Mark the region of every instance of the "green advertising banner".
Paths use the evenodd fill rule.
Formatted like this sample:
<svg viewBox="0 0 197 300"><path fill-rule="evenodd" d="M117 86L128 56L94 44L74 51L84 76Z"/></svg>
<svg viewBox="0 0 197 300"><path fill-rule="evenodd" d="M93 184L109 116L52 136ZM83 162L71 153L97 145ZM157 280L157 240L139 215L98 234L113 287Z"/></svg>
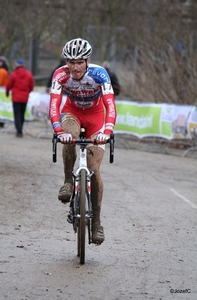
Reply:
<svg viewBox="0 0 197 300"><path fill-rule="evenodd" d="M131 102L133 101L116 100L117 114L117 119L115 127L115 133L126 133L134 135L140 138L151 136L160 137L168 139L184 139L186 138L191 139L192 137L193 128L197 126L197 107L186 105L165 104L143 103Z"/></svg>
<svg viewBox="0 0 197 300"><path fill-rule="evenodd" d="M116 100L117 114L117 119L115 129L116 132L131 132L135 135L139 137L150 135L160 135L161 132L160 127L160 118L162 107L161 105L156 105L158 106L148 104L146 105L141 105L137 103L131 102L120 101Z"/></svg>
<svg viewBox="0 0 197 300"><path fill-rule="evenodd" d="M11 120L13 120L13 112L11 98L10 96L8 97L7 98L4 91L0 91L0 117Z"/></svg>
<svg viewBox="0 0 197 300"><path fill-rule="evenodd" d="M11 96L10 94L8 98L5 94L5 90L2 88L0 88L0 119L9 120L13 121L13 110L12 105ZM27 120L32 119L31 113L30 112L31 108L27 105L26 111L25 113L25 117Z"/></svg>

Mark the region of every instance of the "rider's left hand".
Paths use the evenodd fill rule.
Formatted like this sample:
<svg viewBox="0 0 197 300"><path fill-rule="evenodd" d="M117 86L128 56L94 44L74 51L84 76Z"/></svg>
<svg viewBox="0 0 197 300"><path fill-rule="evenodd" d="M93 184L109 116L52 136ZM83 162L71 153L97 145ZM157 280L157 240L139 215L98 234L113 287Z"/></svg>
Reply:
<svg viewBox="0 0 197 300"><path fill-rule="evenodd" d="M100 132L96 137L96 143L99 144L103 144L107 143L107 141L110 137L110 135L106 134Z"/></svg>
<svg viewBox="0 0 197 300"><path fill-rule="evenodd" d="M72 141L72 135L67 133L58 133L58 138L60 139L61 143L66 144L73 142Z"/></svg>

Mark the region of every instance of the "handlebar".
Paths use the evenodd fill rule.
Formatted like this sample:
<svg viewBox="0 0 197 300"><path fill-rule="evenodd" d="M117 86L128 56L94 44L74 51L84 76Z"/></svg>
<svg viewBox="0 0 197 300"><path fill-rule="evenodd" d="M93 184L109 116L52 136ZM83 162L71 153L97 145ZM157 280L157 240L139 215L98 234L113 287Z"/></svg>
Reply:
<svg viewBox="0 0 197 300"><path fill-rule="evenodd" d="M60 142L61 142L57 134L53 134L52 143L52 159L55 164L57 161L57 143ZM87 139L83 137L81 137L77 139L72 139L71 144L82 144L86 145L87 144L91 144L98 145L95 139ZM110 134L110 138L106 142L110 144L110 151L109 162L112 163L113 163L114 159L114 145L115 141L114 138L114 134Z"/></svg>

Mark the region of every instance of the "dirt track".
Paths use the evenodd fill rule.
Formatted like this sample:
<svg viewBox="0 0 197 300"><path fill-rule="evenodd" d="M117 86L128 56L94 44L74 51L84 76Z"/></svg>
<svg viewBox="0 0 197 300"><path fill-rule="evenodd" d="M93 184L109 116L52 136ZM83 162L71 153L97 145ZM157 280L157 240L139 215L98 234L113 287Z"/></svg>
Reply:
<svg viewBox="0 0 197 300"><path fill-rule="evenodd" d="M145 152L134 148L125 150L121 146L121 140L117 138L117 147L115 151L115 164L108 164L108 148L101 168L105 185L105 190L102 211L102 223L105 229L106 240L101 246L87 245L86 254L86 265L80 266L76 253L76 239L71 226L65 219L69 208L57 201L57 194L63 179L63 171L61 157L61 144L58 148L58 160L57 164L52 164L51 139L39 139L34 136L40 132L40 128L32 127L28 123L24 139L16 138L13 132L0 133L0 233L1 237L0 258L0 299L18 300L53 299L119 300L136 299L197 299L197 192L197 156L189 157L182 157L180 151L173 155Z"/></svg>

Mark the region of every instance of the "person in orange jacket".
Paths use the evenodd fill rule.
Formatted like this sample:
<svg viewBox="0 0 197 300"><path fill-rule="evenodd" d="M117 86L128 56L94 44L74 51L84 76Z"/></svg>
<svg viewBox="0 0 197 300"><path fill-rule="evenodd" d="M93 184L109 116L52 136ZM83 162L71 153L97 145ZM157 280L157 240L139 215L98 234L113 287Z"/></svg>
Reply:
<svg viewBox="0 0 197 300"><path fill-rule="evenodd" d="M6 84L8 80L9 75L8 68L8 67L4 58L0 57L0 87L3 86L3 87L7 85Z"/></svg>
<svg viewBox="0 0 197 300"><path fill-rule="evenodd" d="M5 87L8 80L9 75L9 71L8 66L6 62L6 58L2 56L0 58L0 87ZM3 128L4 126L4 122L1 122L0 120L0 128Z"/></svg>

